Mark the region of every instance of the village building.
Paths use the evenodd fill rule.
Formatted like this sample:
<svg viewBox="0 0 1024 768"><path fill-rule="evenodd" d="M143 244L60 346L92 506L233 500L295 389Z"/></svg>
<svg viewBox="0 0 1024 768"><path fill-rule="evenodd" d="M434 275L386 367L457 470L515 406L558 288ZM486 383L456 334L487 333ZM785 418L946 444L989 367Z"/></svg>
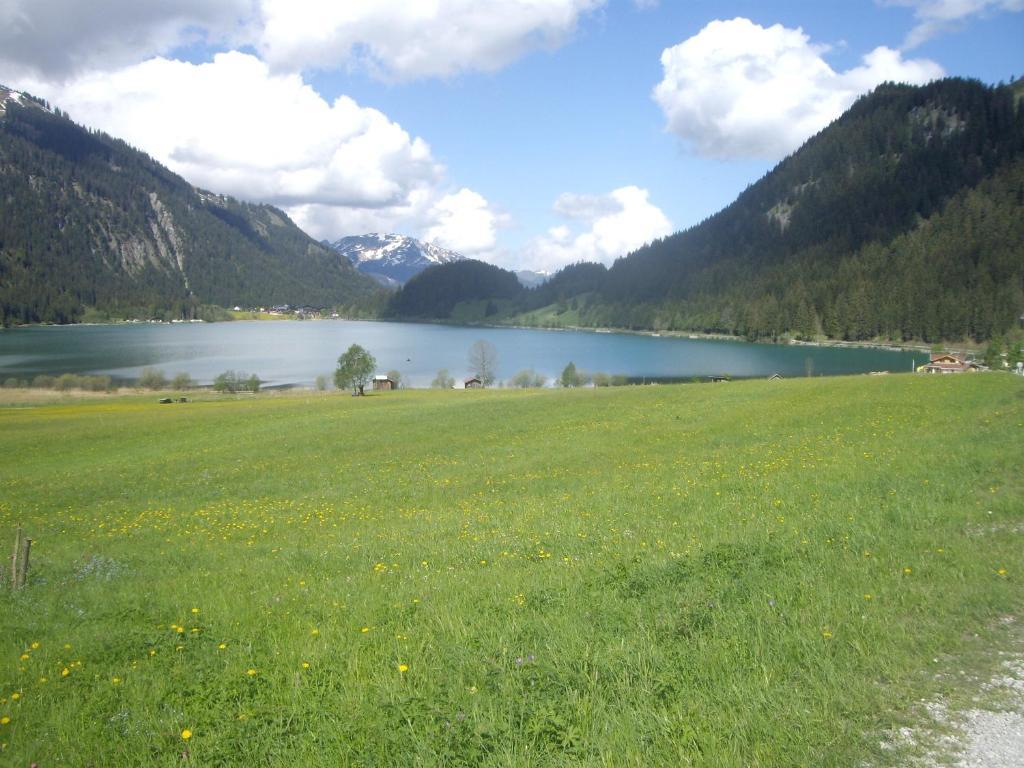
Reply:
<svg viewBox="0 0 1024 768"><path fill-rule="evenodd" d="M972 372L980 370L984 367L973 361L968 361L956 355L949 353L941 353L931 355L929 363L917 367L917 373L940 374Z"/></svg>
<svg viewBox="0 0 1024 768"><path fill-rule="evenodd" d="M464 380L464 388L468 389L475 388L483 388L483 383L481 379L477 377L471 377Z"/></svg>
<svg viewBox="0 0 1024 768"><path fill-rule="evenodd" d="M372 389L375 391L387 391L396 390L398 387L398 383L391 379L386 375L375 375L372 381Z"/></svg>

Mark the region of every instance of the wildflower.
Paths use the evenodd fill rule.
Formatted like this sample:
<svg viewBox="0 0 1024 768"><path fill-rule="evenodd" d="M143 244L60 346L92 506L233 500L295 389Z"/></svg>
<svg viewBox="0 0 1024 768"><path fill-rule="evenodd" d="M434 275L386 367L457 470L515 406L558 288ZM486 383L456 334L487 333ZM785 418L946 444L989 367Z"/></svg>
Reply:
<svg viewBox="0 0 1024 768"><path fill-rule="evenodd" d="M70 670L66 667L64 667L61 672L61 677L66 677L70 675Z"/></svg>
<svg viewBox="0 0 1024 768"><path fill-rule="evenodd" d="M0 725L6 725L10 723L12 719L8 716L2 716L4 717L0 717Z"/></svg>
<svg viewBox="0 0 1024 768"><path fill-rule="evenodd" d="M363 626L360 631L363 633L368 633L370 630L371 629L367 626Z"/></svg>
<svg viewBox="0 0 1024 768"><path fill-rule="evenodd" d="M827 640L832 638L833 636L832 632L827 628L822 629L822 634L823 638Z"/></svg>
<svg viewBox="0 0 1024 768"><path fill-rule="evenodd" d="M318 628L312 628L310 632L311 636L319 636L320 632Z"/></svg>
<svg viewBox="0 0 1024 768"><path fill-rule="evenodd" d="M11 699L12 701L16 701L20 699L21 695L19 692L13 692L11 695Z"/></svg>
<svg viewBox="0 0 1024 768"><path fill-rule="evenodd" d="M409 668L407 664L402 663L398 665L398 669L400 673L403 673L407 672Z"/></svg>
<svg viewBox="0 0 1024 768"><path fill-rule="evenodd" d="M25 653L24 653L19 657L21 661L26 661L30 659L30 658L29 654Z"/></svg>
<svg viewBox="0 0 1024 768"><path fill-rule="evenodd" d="M191 730L186 728L182 730L181 734L181 738L186 741L190 739L192 735Z"/></svg>
<svg viewBox="0 0 1024 768"><path fill-rule="evenodd" d="M251 676L255 676L257 673L256 669L252 668L249 668L246 674L251 677Z"/></svg>
<svg viewBox="0 0 1024 768"><path fill-rule="evenodd" d="M1006 568L999 568L996 573L1000 576L1004 576L1008 573L1007 572Z"/></svg>
<svg viewBox="0 0 1024 768"><path fill-rule="evenodd" d="M31 643L31 649L34 650L38 649L40 647L40 643L37 641Z"/></svg>
<svg viewBox="0 0 1024 768"><path fill-rule="evenodd" d="M113 677L111 681L113 685L118 685L121 683L121 679L118 677Z"/></svg>
<svg viewBox="0 0 1024 768"><path fill-rule="evenodd" d="M227 647L225 643L221 643L217 646L219 650L223 650Z"/></svg>
<svg viewBox="0 0 1024 768"><path fill-rule="evenodd" d="M904 567L902 572L906 575L910 575L912 572L912 568L910 567Z"/></svg>
<svg viewBox="0 0 1024 768"><path fill-rule="evenodd" d="M200 609L196 607L194 607L191 609L191 613L196 614L200 613Z"/></svg>
<svg viewBox="0 0 1024 768"><path fill-rule="evenodd" d="M309 669L311 665L310 664L309 662L302 662L302 667L304 670Z"/></svg>

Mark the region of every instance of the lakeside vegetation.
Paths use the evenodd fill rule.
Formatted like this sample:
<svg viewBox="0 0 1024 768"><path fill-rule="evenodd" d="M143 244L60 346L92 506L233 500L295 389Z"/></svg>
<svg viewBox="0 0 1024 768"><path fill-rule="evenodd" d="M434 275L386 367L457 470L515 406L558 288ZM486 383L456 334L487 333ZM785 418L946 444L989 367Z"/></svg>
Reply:
<svg viewBox="0 0 1024 768"><path fill-rule="evenodd" d="M939 668L992 636L999 617L1021 614L1024 390L1018 377L993 373L956 377L886 376L734 383L728 386L400 392L353 398L343 393L300 392L232 398L199 392L189 404L162 407L149 395L0 408L6 460L0 465L0 534L11 539L18 523L35 541L27 588L0 594L0 753L10 764L125 765L579 765L708 766L901 764L901 756L878 746L886 729L904 722L914 703L951 684Z"/></svg>

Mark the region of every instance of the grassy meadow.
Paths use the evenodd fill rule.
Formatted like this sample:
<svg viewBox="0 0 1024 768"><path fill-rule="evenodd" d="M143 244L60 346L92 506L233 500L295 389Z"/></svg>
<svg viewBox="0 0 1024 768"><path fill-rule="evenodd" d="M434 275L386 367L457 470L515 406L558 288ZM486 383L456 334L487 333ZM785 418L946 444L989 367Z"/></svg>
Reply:
<svg viewBox="0 0 1024 768"><path fill-rule="evenodd" d="M0 410L0 545L9 551L19 522L34 541L28 587L0 594L0 765L41 766L842 766L899 764L900 756L879 747L884 731L912 716L914 704L952 684L937 672L999 639L999 619L1024 607L1024 381L1008 374L951 377L886 376L581 390L397 392L356 399L341 393L268 393L245 397L204 395L187 404L158 405L153 394L41 403L16 398Z"/></svg>

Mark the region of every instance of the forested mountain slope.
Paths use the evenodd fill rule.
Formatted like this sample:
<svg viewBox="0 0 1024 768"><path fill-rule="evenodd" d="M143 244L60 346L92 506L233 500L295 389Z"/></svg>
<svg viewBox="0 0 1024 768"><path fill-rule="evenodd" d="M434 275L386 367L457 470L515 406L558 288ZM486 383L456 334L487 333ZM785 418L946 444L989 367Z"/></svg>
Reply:
<svg viewBox="0 0 1024 768"><path fill-rule="evenodd" d="M1019 107L1019 85L990 88L972 80L949 79L922 86L882 85L738 197L734 203L700 225L650 245L614 263L584 314L591 323L639 327L695 329L774 337L784 332L858 339L882 336L931 339L969 337L981 339L1006 330L1024 307L1024 118Z"/></svg>
<svg viewBox="0 0 1024 768"><path fill-rule="evenodd" d="M345 306L364 301L378 290L373 280L357 272L348 261L304 234L283 212L271 206L248 204L197 189L141 152L116 139L78 126L64 115L31 98L0 87L0 322L6 324L32 322L74 322L90 307L119 316L194 317L202 304L231 305L291 304L321 306Z"/></svg>

